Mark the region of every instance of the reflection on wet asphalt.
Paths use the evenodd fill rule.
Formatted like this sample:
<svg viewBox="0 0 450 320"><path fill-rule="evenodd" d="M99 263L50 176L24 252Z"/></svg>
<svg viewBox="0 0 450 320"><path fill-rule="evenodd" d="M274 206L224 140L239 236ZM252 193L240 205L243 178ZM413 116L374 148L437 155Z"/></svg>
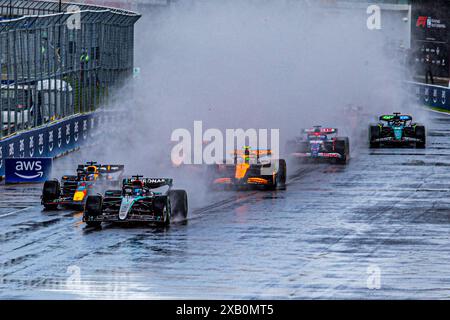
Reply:
<svg viewBox="0 0 450 320"><path fill-rule="evenodd" d="M68 210L44 212L39 205L40 186L0 186L0 298L7 298L215 298L450 298L450 171L450 133L446 119L436 119L430 126L428 148L424 150L406 149L390 149L370 150L361 146L347 167L323 164L304 166L291 171L288 191L268 192L257 191L206 193L190 192L191 216L188 223L175 223L169 228L125 228L109 225L100 230L87 229L81 222L81 213ZM380 289L367 289L373 269L381 271ZM204 199L196 202L195 197Z"/></svg>

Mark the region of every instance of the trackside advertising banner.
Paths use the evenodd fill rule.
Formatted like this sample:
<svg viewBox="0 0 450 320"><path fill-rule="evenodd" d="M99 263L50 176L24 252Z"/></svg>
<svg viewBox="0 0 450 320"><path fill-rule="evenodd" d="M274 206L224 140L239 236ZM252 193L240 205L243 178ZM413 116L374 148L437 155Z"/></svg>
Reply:
<svg viewBox="0 0 450 320"><path fill-rule="evenodd" d="M53 158L6 158L5 161L5 184L24 183L34 183L43 182L49 179L51 175L52 164Z"/></svg>
<svg viewBox="0 0 450 320"><path fill-rule="evenodd" d="M120 118L121 113L113 112L100 111L92 113L74 116L48 125L18 134L0 141L0 177L5 175L6 158L54 158L76 149L88 142L98 134L101 134L100 127L106 127L116 119Z"/></svg>
<svg viewBox="0 0 450 320"><path fill-rule="evenodd" d="M418 102L436 111L450 113L450 88L440 86L432 85L428 85L420 83L412 82L407 82L411 87L411 91L413 92Z"/></svg>
<svg viewBox="0 0 450 320"><path fill-rule="evenodd" d="M450 66L449 62L450 54L450 1L446 0L413 0L412 7L411 31L413 56L416 70L418 74L423 76L429 69L434 76L445 77L450 77Z"/></svg>

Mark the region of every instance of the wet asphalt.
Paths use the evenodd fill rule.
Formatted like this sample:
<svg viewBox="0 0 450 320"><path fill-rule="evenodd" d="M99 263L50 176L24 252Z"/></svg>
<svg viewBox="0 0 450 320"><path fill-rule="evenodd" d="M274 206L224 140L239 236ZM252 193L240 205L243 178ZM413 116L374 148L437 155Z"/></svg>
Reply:
<svg viewBox="0 0 450 320"><path fill-rule="evenodd" d="M428 125L428 144L426 149L395 148L370 150L364 144L353 149L353 157L348 165L316 164L298 165L288 162L289 178L287 191L271 191L213 192L206 190L189 190L190 212L188 222L175 222L169 227L124 227L106 225L99 229L87 228L81 221L81 212L71 210L43 211L39 203L42 185L0 186L0 298L7 299L264 299L450 299L450 117L436 114ZM78 156L75 153L55 162L63 164Z"/></svg>

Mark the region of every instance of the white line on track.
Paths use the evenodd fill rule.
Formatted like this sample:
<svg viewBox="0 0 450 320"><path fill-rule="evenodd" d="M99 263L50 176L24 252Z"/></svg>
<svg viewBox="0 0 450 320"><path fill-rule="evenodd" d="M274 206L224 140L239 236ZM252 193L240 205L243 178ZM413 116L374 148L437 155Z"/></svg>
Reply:
<svg viewBox="0 0 450 320"><path fill-rule="evenodd" d="M25 208L24 208L17 210L1 215L0 214L0 218L6 217L12 215L26 210L32 207L27 207Z"/></svg>
<svg viewBox="0 0 450 320"><path fill-rule="evenodd" d="M432 109L429 107L425 107L422 109L426 109L424 110L432 112L445 115L449 116L450 114L450 112L439 111L437 110Z"/></svg>

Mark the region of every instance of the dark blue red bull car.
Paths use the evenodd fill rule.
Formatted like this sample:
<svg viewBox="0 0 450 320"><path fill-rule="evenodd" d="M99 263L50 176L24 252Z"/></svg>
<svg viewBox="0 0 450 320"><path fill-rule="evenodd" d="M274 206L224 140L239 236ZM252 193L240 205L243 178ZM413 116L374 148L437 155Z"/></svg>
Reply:
<svg viewBox="0 0 450 320"><path fill-rule="evenodd" d="M85 204L88 195L94 192L98 192L116 185L119 185L123 175L124 169L124 165L102 165L95 162L89 162L78 166L76 175L63 175L60 182L56 179L46 181L43 187L41 199L42 205L47 209L56 209L60 206L65 206L83 208Z"/></svg>

